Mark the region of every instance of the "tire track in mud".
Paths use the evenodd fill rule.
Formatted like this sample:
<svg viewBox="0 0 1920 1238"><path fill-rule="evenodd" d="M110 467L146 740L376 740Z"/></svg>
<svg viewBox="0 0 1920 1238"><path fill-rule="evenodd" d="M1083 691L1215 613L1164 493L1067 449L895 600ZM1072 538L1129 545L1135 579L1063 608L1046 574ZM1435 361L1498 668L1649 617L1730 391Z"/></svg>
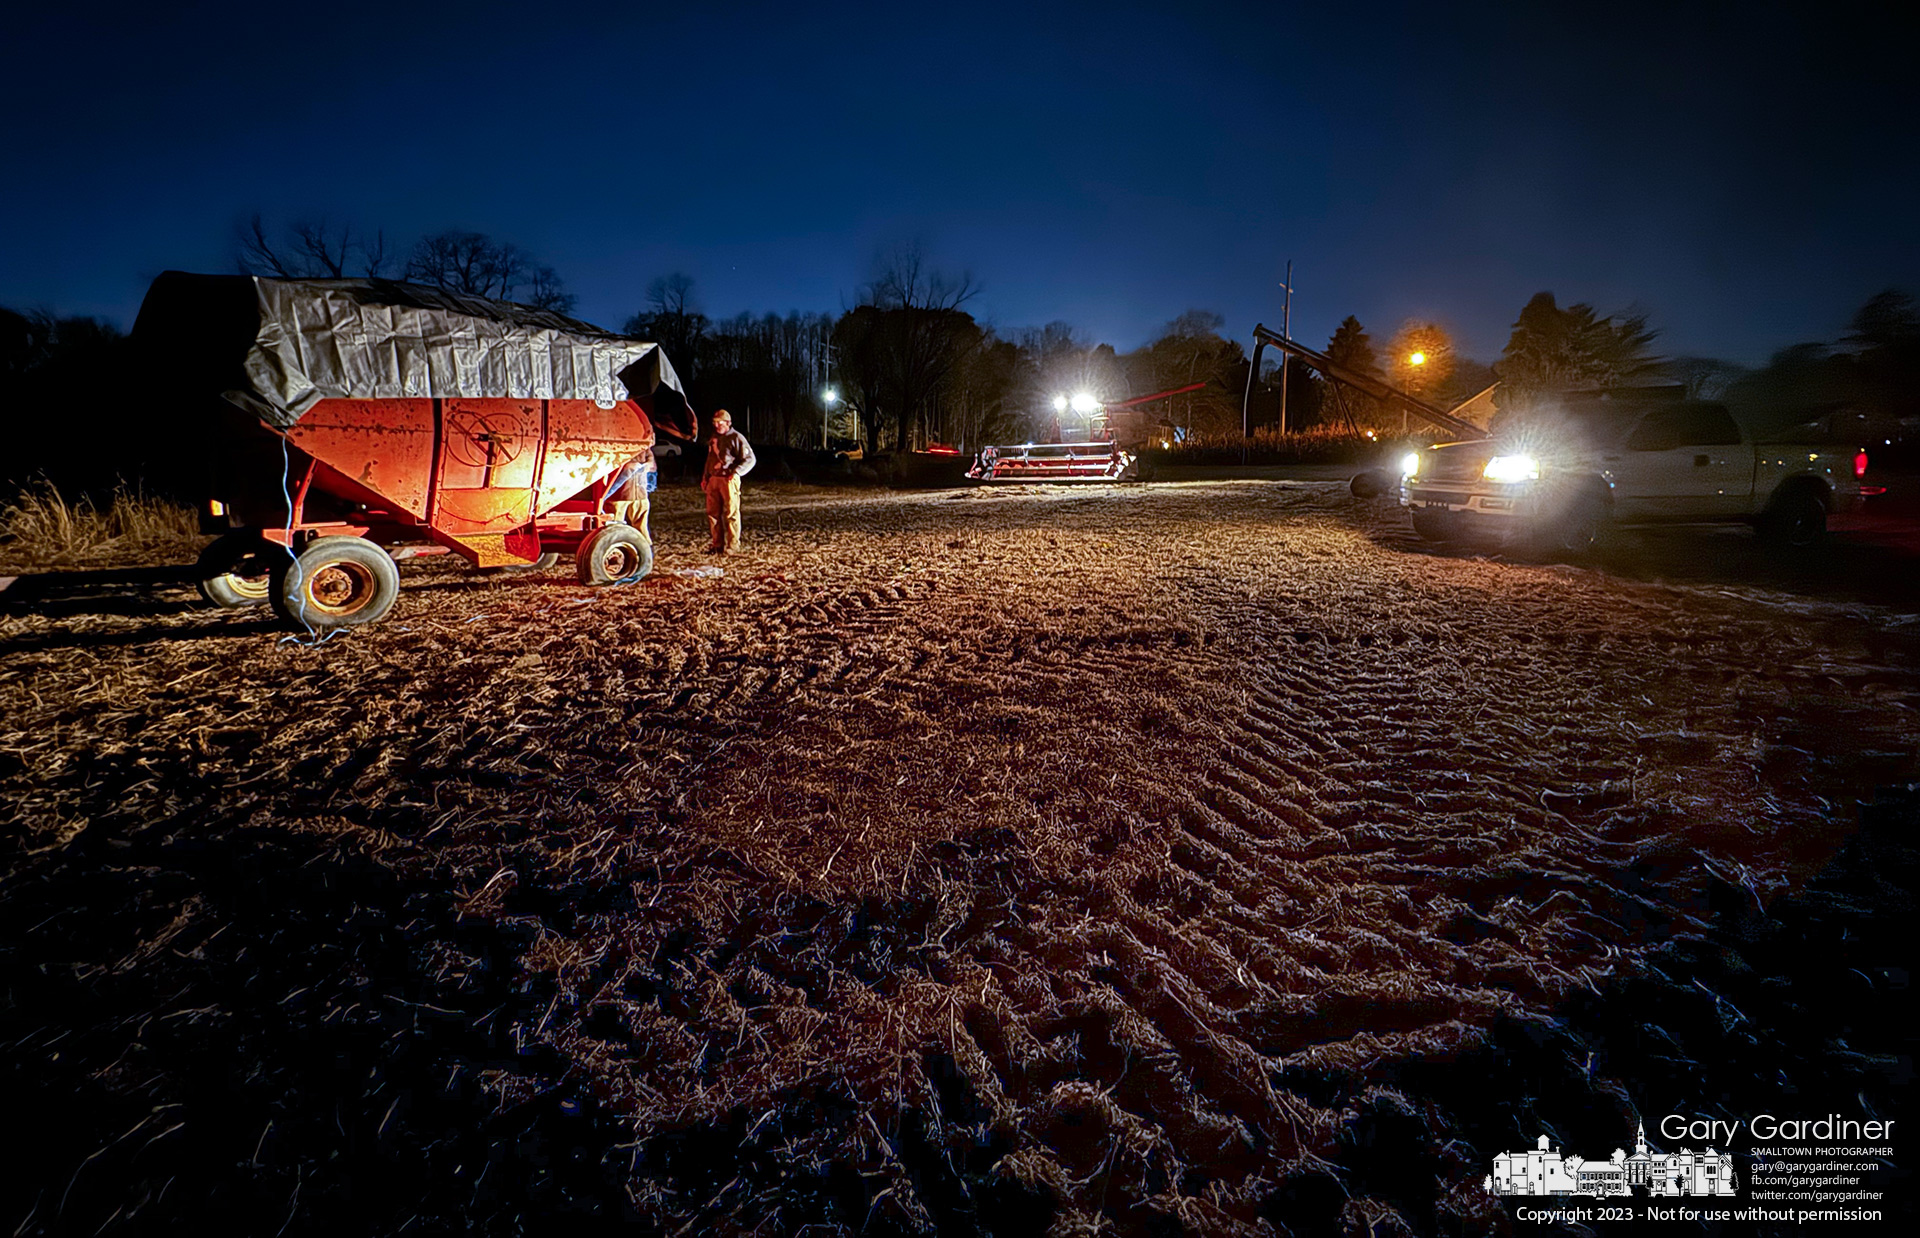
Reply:
<svg viewBox="0 0 1920 1238"><path fill-rule="evenodd" d="M224 679L207 618L202 639L35 659L37 703L18 676L0 682L24 722L0 738L2 790L33 783L34 812L85 826L38 857L13 852L17 939L91 969L130 956L162 928L189 963L146 952L188 1010L221 1005L329 1046L384 1007L447 1024L412 1066L356 1046L343 1058L432 1096L458 1097L460 1123L589 1143L610 1158L565 1186L574 1200L609 1199L656 1228L795 1230L808 1224L1146 1230L1172 1218L1203 1232L1252 1232L1338 1158L1359 1089L1391 1063L1453 1052L1502 1014L1528 1019L1632 960L1634 920L1683 925L1705 862L1765 893L1794 878L1836 828L1819 799L1847 776L1832 737L1860 724L1888 770L1912 759L1911 716L1853 696L1864 681L1901 693L1919 682L1909 647L1844 625L1828 652L1789 622L1716 598L1557 569L1428 556L1329 489L1243 485L1051 495L888 496L798 505L719 579L592 595L561 584L415 591L399 624L324 650L257 649L270 694ZM334 893L293 884L298 941L239 913L195 849L266 855ZM341 1085L309 1074L290 1045L213 1030L211 1043L264 1063L289 1109ZM316 1128L284 1145L275 1195L348 1190ZM186 1078L180 1046L77 1028L66 1077L135 1052ZM427 1182L463 1181L455 1119L402 1118ZM84 1007L131 1028L163 998L97 979ZM217 989L263 956L335 967L274 988ZM60 947L35 922L65 905L98 925ZM345 1103L370 1111L369 1129L393 1101L371 1081ZM92 890L151 889L123 911ZM205 1194L206 1170L160 1164ZM75 1160L107 1142L77 1125ZM119 1083L122 1106L156 1098Z"/></svg>
<svg viewBox="0 0 1920 1238"><path fill-rule="evenodd" d="M980 920L979 903L927 973L960 991L982 982L948 1048L975 1095L991 1098L1019 1133L1000 1161L1058 1200L1087 1206L1096 1177L1103 1180L1099 1213L1113 1218L1212 1202L1217 1226L1241 1224L1270 1183L1255 1166L1292 1164L1333 1147L1335 1116L1274 1092L1267 1077L1307 1061L1320 1070L1459 1040L1463 1024L1537 1007L1608 960L1607 944L1565 921L1589 892L1578 859L1559 854L1536 788L1510 782L1511 748L1455 739L1450 760L1407 770L1417 789L1394 788L1373 777L1380 754L1424 754L1426 745L1400 739L1407 679L1298 657L1342 647L1296 627L1290 655L1252 653L1240 666L1249 701L1239 726L1265 743L1210 733L1226 760L1203 761L1186 797L1123 780L1106 784L1121 802L1159 796L1156 811L1136 828L1157 832L1132 890L1118 891L1052 872L1026 875L1008 889L1008 904L1058 902L1079 922ZM1094 729L1116 709L1075 709L1074 687L1136 674L1164 681L1170 661L1140 648L1077 650L1078 673L1017 638L1002 658L993 641L955 642L902 668L890 695L974 703L1014 691L1040 716ZM1508 855L1502 873L1460 880L1458 840L1421 838L1414 825L1433 818L1433 796L1453 827ZM1561 776L1619 773L1622 765L1568 726L1547 728ZM1195 658L1174 709L1189 728L1218 710L1217 659ZM1552 963L1516 957L1514 944L1542 928L1570 942ZM806 704L831 709L871 679L817 683ZM1200 620L1203 630L1260 629L1241 598L1239 610ZM925 627L932 596L923 593L861 633L913 616ZM1100 762L1099 744L1078 761L1033 759L1041 778ZM1415 644L1444 647L1449 625L1416 615ZM1040 975L1020 1008L993 1000L993 989ZM1466 940L1436 952L1430 921L1444 914ZM1529 907L1492 899L1529 872ZM792 805L768 799L766 818L793 822ZM1510 836L1516 815L1531 823L1517 856ZM814 978L815 1005L834 1005L834 988ZM1576 637L1557 649L1590 654L1600 642ZM1437 774L1479 776L1465 788ZM1273 828L1283 812L1296 842ZM1382 644L1405 644L1397 629Z"/></svg>

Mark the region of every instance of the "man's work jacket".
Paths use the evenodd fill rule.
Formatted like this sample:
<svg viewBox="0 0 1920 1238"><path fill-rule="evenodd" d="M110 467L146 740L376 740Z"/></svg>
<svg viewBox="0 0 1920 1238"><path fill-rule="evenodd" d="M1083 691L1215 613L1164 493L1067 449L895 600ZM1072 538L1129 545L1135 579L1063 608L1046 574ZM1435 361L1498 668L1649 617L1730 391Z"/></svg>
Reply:
<svg viewBox="0 0 1920 1238"><path fill-rule="evenodd" d="M754 467L757 459L750 445L740 432L730 429L725 432L716 434L710 439L702 481L703 487L716 479L724 480L730 477L742 477Z"/></svg>

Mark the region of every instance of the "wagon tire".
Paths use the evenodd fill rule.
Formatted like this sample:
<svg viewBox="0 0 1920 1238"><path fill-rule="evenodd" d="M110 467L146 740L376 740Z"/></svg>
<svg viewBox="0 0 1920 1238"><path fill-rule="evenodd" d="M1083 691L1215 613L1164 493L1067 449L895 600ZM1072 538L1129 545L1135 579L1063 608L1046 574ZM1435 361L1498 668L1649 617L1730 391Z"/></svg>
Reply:
<svg viewBox="0 0 1920 1238"><path fill-rule="evenodd" d="M204 600L217 607L233 609L268 603L271 592L271 564L273 557L286 557L286 552L254 533L235 531L222 535L202 551L195 565L196 588Z"/></svg>
<svg viewBox="0 0 1920 1238"><path fill-rule="evenodd" d="M626 524L613 524L601 529L581 544L576 557L576 576L582 584L599 586L630 583L645 578L651 571L654 559L653 543L639 530Z"/></svg>
<svg viewBox="0 0 1920 1238"><path fill-rule="evenodd" d="M476 569L482 574L491 574L505 572L544 572L550 570L560 562L561 556L560 552L548 551L541 554L533 562L512 564Z"/></svg>
<svg viewBox="0 0 1920 1238"><path fill-rule="evenodd" d="M275 564L269 598L276 613L295 625L318 631L371 624L388 614L398 597L400 588L398 568L389 552L365 538L345 534L315 538L294 557Z"/></svg>

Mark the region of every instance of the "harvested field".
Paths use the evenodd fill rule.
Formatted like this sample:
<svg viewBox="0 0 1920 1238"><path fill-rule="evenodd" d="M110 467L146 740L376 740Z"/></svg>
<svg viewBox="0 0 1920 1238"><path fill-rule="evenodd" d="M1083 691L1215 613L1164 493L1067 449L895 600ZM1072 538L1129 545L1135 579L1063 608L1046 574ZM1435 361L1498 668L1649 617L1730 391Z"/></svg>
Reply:
<svg viewBox="0 0 1920 1238"><path fill-rule="evenodd" d="M1896 609L1745 578L1632 579L1608 570L1439 555L1418 547L1391 504L1359 504L1335 484L1243 483L876 495L749 487L749 549L716 580L678 577L704 532L692 492L661 492L659 576L636 587L593 592L559 576L481 575L441 560L413 566L392 619L312 648L249 614L198 609L188 586L134 573L0 612L0 970L7 1092L38 1137L6 1221L27 1233L153 1228L382 1232L641 1222L651 1232L1488 1232L1508 1211L1478 1191L1494 1147L1467 1141L1444 1072L1651 968L1652 952L1711 937L1728 890L1757 913L1808 882L1856 825L1855 799L1920 776L1920 626ZM1610 1121L1668 1100L1591 1070L1588 1083ZM1367 1168L1368 1150L1415 1165L1411 1180Z"/></svg>

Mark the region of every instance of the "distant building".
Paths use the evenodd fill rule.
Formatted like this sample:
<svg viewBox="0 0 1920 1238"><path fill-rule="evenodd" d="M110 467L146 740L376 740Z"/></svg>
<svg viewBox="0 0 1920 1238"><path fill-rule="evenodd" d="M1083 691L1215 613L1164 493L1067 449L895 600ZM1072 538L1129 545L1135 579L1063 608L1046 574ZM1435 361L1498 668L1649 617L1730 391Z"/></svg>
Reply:
<svg viewBox="0 0 1920 1238"><path fill-rule="evenodd" d="M1552 1146L1544 1133L1531 1153L1503 1152L1493 1158L1493 1171L1484 1181L1485 1190L1494 1195L1556 1196L1581 1195L1600 1197L1632 1195L1637 1186L1654 1196L1732 1196L1736 1183L1731 1154L1708 1149L1701 1155L1684 1148L1676 1153L1650 1153L1641 1123L1632 1156L1617 1148L1606 1161L1590 1161L1578 1156L1567 1157Z"/></svg>

